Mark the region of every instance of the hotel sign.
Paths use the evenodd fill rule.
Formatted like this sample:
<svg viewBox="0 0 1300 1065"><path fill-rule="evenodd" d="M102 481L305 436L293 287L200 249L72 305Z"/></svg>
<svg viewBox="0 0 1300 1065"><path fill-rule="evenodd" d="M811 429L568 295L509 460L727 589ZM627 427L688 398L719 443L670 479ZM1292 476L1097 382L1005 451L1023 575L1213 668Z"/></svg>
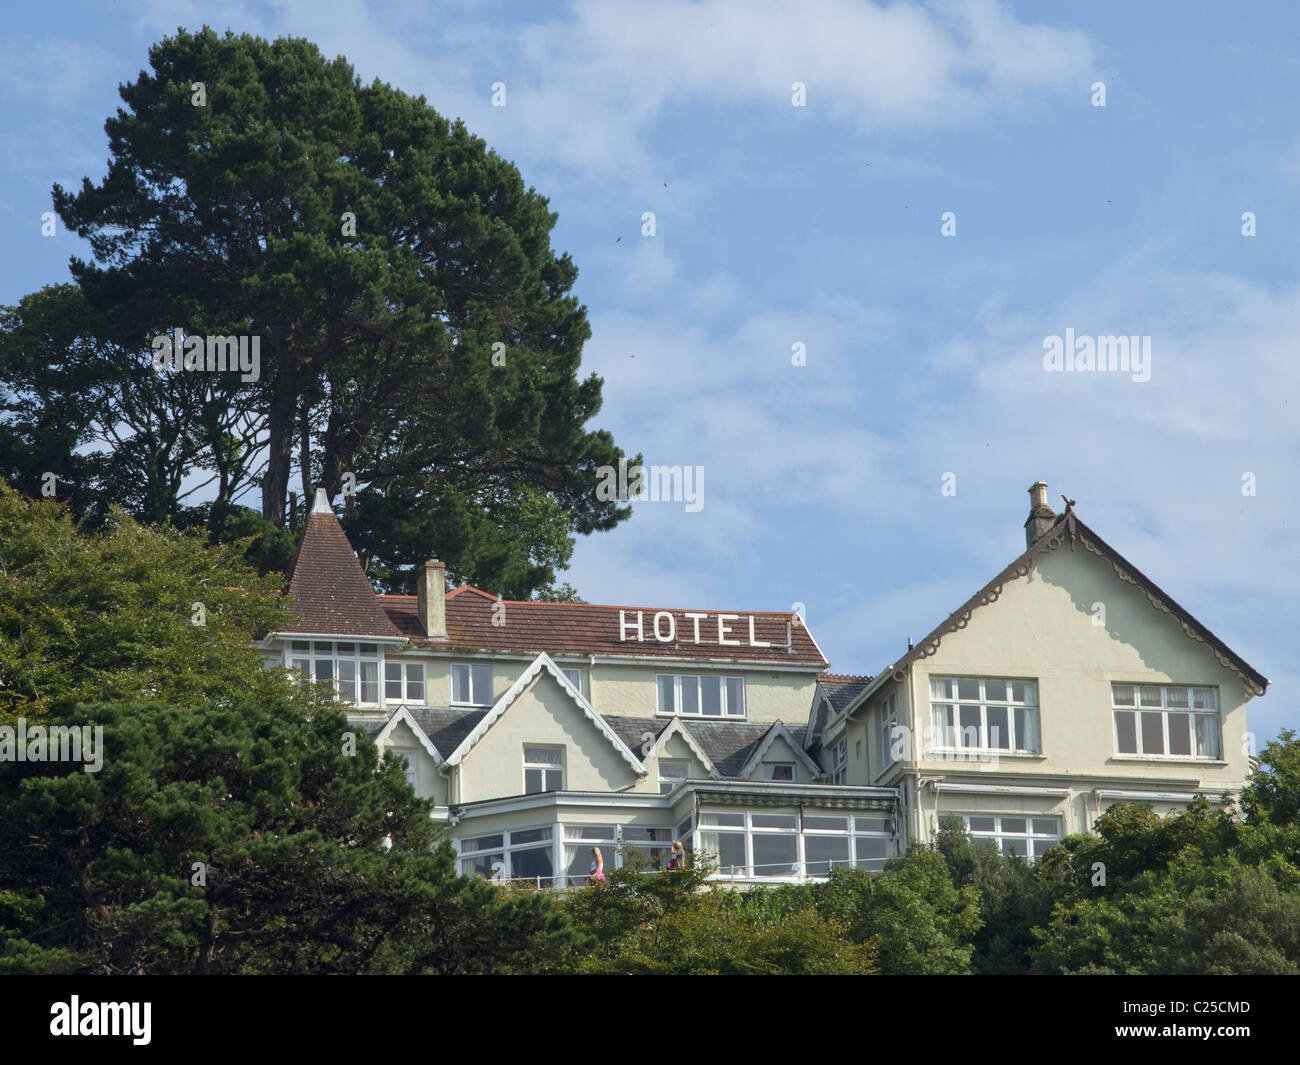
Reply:
<svg viewBox="0 0 1300 1065"><path fill-rule="evenodd" d="M679 625L678 616L668 611L657 611L647 623L643 611L619 610L619 637L621 642L632 640L642 642L650 640L668 644L690 641L696 645L711 644L730 646L771 647L770 642L757 640L754 616L749 614L747 638L743 626L739 626L741 615L724 613L713 615L697 612L683 612L680 616L683 622ZM716 641L709 638L716 632Z"/></svg>

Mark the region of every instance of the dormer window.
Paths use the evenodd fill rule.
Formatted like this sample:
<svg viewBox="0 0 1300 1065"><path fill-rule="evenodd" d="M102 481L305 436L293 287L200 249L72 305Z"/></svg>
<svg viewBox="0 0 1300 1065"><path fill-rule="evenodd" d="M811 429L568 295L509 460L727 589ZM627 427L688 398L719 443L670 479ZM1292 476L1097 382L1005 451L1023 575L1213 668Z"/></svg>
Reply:
<svg viewBox="0 0 1300 1065"><path fill-rule="evenodd" d="M779 762L766 762L762 764L763 780L775 782L793 782L795 778L795 763Z"/></svg>

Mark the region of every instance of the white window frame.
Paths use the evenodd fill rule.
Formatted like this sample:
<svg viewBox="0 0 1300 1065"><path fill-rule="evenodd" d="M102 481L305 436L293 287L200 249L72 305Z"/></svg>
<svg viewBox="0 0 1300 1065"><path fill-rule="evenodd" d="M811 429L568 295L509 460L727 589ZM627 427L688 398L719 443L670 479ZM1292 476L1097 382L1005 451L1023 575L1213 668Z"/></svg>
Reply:
<svg viewBox="0 0 1300 1065"><path fill-rule="evenodd" d="M795 762L762 762L762 780L776 782L795 782ZM788 770L788 775L778 775L776 770Z"/></svg>
<svg viewBox="0 0 1300 1065"><path fill-rule="evenodd" d="M893 692L879 704L880 722L881 758L881 768L882 772L899 760L893 757L894 739L893 732L898 723L897 693Z"/></svg>
<svg viewBox="0 0 1300 1065"><path fill-rule="evenodd" d="M707 720L745 720L747 716L747 698L745 677L732 674L725 675L711 673L689 674L674 674L656 673L655 678L656 716L674 716ZM719 714L704 714L698 710L689 714L683 712L683 692L687 683L694 683L696 687L696 707L702 707L703 701L700 695L700 685L703 677L717 678L719 683ZM662 681L670 678L673 682L673 708L666 709L661 705ZM728 687L728 681L738 682L740 707L732 707Z"/></svg>
<svg viewBox="0 0 1300 1065"><path fill-rule="evenodd" d="M831 749L831 784L847 784L847 739L841 739Z"/></svg>
<svg viewBox="0 0 1300 1065"><path fill-rule="evenodd" d="M676 788L683 781L689 778L690 759L665 759L661 758L658 762L658 770L660 781L660 794L664 794ZM664 773L666 767L680 768L682 772L680 777Z"/></svg>
<svg viewBox="0 0 1300 1065"><path fill-rule="evenodd" d="M1135 683L1112 682L1112 716L1114 749L1118 757L1158 761L1168 760L1217 762L1222 760L1222 722L1218 687L1213 686L1168 684L1155 685ZM1187 754L1172 754L1170 744L1170 718L1174 715L1187 715L1191 751ZM1144 749L1145 739L1141 718L1142 714L1157 714L1161 716L1162 752L1147 753ZM1121 750L1119 723L1121 713L1133 714L1136 751ZM1208 737L1211 741L1209 753L1202 754L1197 751L1197 719L1209 722ZM1178 690L1186 696L1186 706L1169 706L1170 693ZM1145 694L1154 690L1159 692L1160 705L1143 705ZM1126 687L1132 691L1132 703L1119 702L1119 690ZM1213 709L1207 706L1197 707L1196 702L1213 701Z"/></svg>
<svg viewBox="0 0 1300 1065"><path fill-rule="evenodd" d="M389 753L404 758L406 762L404 773L407 783L419 794L417 766L418 753L415 748L393 747L389 749Z"/></svg>
<svg viewBox="0 0 1300 1065"><path fill-rule="evenodd" d="M889 859L898 855L900 847L897 822L890 815L879 812L857 812L842 810L805 809L801 816L797 810L775 807L754 810L708 809L700 811L697 830L701 848L717 851L708 841L707 836L718 833L745 834L745 866L720 867L715 875L724 879L732 875L758 879L770 879L803 875L824 876L821 872L807 873L809 864L833 866L838 859L807 859L805 840L811 837L831 837L847 840L848 867L863 867L871 871L880 871ZM754 835L773 835L797 836L797 859L788 872L783 869L759 873L754 864ZM795 828L774 828L754 825L754 817L767 814L794 816ZM743 816L743 826L708 824L709 819L728 814ZM843 828L811 828L808 823L818 818L835 818L843 821ZM880 840L886 841L885 855L860 853L862 841L871 841L873 847Z"/></svg>
<svg viewBox="0 0 1300 1065"><path fill-rule="evenodd" d="M585 689L584 691L582 670L578 668L568 667L561 667L561 671L577 690L579 694L586 695Z"/></svg>
<svg viewBox="0 0 1300 1065"><path fill-rule="evenodd" d="M361 706L381 706L382 679L384 658L377 643L360 643L355 640L324 641L291 640L288 649L290 668L306 673L306 682L316 683L332 692L339 701ZM354 696L344 696L340 663L347 664L352 674L350 681ZM319 664L329 663L329 678L317 679ZM368 682L363 679L364 666L372 666L374 679ZM366 683L374 684L374 699L364 699Z"/></svg>
<svg viewBox="0 0 1300 1065"><path fill-rule="evenodd" d="M427 704L427 671L425 663L389 658L384 662L384 699L386 703L410 703L422 706ZM397 684L400 693L395 696L389 694L389 684ZM398 673L397 679L390 679L389 671L395 669ZM413 678L418 672L418 679ZM419 694L414 693L418 687Z"/></svg>
<svg viewBox="0 0 1300 1065"><path fill-rule="evenodd" d="M452 661L449 672L449 706L489 707L493 704L492 695L492 664L468 660ZM468 702L454 699L456 685L455 676L458 669L466 670L466 681L470 697ZM481 691L480 687L486 687L486 691ZM475 681L476 675L481 683Z"/></svg>
<svg viewBox="0 0 1300 1065"><path fill-rule="evenodd" d="M945 675L930 677L930 696L932 735L929 751L948 753L976 753L1001 755L1024 754L1038 755L1042 748L1040 693L1037 679L1021 678L954 676ZM1033 686L1034 702L1018 701L1011 697L991 700L986 697L988 683L1005 684L1011 693L1013 684L1029 684ZM1007 746L990 746L989 708L1005 709L1009 733ZM966 733L961 724L961 710L962 706L977 706L980 712L978 744L970 745L964 743ZM942 682L958 686L963 681L979 684L978 698L960 697L955 686L951 697L937 695L934 687ZM1025 737L1018 736L1015 723L1017 709L1032 715L1033 746L1024 743ZM949 707L953 716L951 726L940 724L937 715L941 706Z"/></svg>
<svg viewBox="0 0 1300 1065"><path fill-rule="evenodd" d="M1026 847L1025 859L1031 862L1040 856L1034 854L1034 844L1049 841L1053 844L1061 842L1063 827L1063 818L1057 814L1035 814L1031 813L1005 814L973 813L960 815L966 830L973 842L978 843L985 841L993 842L999 854L1007 853L1004 848L1004 841L1009 840L1025 841ZM974 817L994 819L993 831L983 830L976 831L971 828L971 821ZM1007 820L1024 820L1026 827L1024 832L1006 829L1003 822ZM1052 821L1055 827L1054 832L1042 833L1036 831L1035 824L1042 821Z"/></svg>
<svg viewBox="0 0 1300 1065"><path fill-rule="evenodd" d="M567 752L564 746L536 743L528 743L523 745L523 794L545 794L555 791L563 791L565 787ZM530 751L559 752L559 762L534 760L530 761L529 756ZM543 787L538 791L529 791L528 786L528 774L531 771L541 772ZM552 774L558 774L559 780L558 787L547 787L546 785Z"/></svg>

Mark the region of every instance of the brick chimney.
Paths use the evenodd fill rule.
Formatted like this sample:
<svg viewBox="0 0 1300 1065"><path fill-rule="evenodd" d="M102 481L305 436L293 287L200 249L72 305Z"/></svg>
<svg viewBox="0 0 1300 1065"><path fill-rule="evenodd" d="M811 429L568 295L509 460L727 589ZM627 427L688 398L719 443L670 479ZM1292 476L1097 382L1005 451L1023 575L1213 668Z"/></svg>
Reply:
<svg viewBox="0 0 1300 1065"><path fill-rule="evenodd" d="M1047 501L1047 483L1038 480L1028 490L1031 497L1031 509L1025 524L1026 546L1030 547L1053 527L1056 515Z"/></svg>
<svg viewBox="0 0 1300 1065"><path fill-rule="evenodd" d="M446 623L445 606L445 563L435 559L423 562L417 573L417 610L422 628L429 639L448 639Z"/></svg>

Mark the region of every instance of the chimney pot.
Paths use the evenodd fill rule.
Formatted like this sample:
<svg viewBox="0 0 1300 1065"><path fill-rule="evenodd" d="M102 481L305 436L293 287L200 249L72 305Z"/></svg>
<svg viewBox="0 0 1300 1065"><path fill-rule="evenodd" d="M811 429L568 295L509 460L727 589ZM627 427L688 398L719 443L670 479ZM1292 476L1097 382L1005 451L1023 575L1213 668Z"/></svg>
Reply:
<svg viewBox="0 0 1300 1065"><path fill-rule="evenodd" d="M1053 527L1055 520L1055 513L1047 501L1048 485L1042 481L1036 481L1028 490L1031 497L1031 509L1025 524L1026 548L1030 547Z"/></svg>
<svg viewBox="0 0 1300 1065"><path fill-rule="evenodd" d="M426 636L430 639L448 639L445 611L445 564L433 558L423 563L417 573L417 611Z"/></svg>

